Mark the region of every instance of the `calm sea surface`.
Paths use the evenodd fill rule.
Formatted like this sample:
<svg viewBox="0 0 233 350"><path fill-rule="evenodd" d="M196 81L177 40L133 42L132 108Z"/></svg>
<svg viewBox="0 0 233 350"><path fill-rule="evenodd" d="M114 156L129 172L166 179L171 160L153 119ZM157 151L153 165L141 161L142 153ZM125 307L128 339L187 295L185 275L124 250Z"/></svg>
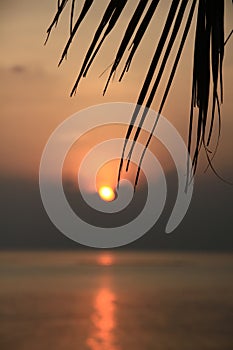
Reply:
<svg viewBox="0 0 233 350"><path fill-rule="evenodd" d="M0 253L0 274L1 278L0 297L0 350L154 350L216 350L233 349L233 255L175 253L126 253L97 251L92 253L69 252L24 253L4 252Z"/></svg>

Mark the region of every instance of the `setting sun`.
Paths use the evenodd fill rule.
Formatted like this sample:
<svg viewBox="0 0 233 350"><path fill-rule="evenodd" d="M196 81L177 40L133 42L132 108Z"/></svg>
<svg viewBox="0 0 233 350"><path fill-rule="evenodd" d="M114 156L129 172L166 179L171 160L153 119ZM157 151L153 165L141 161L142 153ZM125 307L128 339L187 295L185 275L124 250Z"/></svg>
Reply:
<svg viewBox="0 0 233 350"><path fill-rule="evenodd" d="M99 190L99 196L105 201L113 201L115 198L115 194L112 188L108 186L102 186Z"/></svg>

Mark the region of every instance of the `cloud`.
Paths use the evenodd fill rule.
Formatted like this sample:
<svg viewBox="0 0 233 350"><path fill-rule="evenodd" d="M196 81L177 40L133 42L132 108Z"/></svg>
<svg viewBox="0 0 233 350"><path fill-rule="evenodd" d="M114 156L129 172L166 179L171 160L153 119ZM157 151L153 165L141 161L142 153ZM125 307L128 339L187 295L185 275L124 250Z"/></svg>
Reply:
<svg viewBox="0 0 233 350"><path fill-rule="evenodd" d="M10 69L11 72L18 74L26 73L28 70L26 66L24 65L17 64L10 67Z"/></svg>
<svg viewBox="0 0 233 350"><path fill-rule="evenodd" d="M44 71L43 67L36 65L37 66L23 64L19 63L15 63L11 65L1 65L0 68L1 74L9 79L10 76L15 78L18 76L27 75L28 77L32 77L33 79L37 76L42 77L40 76L44 76Z"/></svg>

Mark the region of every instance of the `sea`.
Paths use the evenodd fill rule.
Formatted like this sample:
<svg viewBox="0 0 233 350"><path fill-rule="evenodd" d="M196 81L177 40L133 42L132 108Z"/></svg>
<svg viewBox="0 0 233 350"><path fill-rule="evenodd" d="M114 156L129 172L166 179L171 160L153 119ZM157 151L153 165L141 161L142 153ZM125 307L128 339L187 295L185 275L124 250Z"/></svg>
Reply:
<svg viewBox="0 0 233 350"><path fill-rule="evenodd" d="M176 252L156 252L108 251L104 250L79 251L9 252L0 252L0 350L7 350L200 350L233 350L233 254Z"/></svg>

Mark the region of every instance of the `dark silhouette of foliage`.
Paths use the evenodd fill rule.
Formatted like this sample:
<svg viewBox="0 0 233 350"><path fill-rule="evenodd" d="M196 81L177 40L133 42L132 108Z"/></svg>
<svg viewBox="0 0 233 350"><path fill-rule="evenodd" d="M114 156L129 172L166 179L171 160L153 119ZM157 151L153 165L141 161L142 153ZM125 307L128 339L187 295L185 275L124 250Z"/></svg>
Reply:
<svg viewBox="0 0 233 350"><path fill-rule="evenodd" d="M128 169L135 143L139 136L146 117L160 84L176 39L183 23L184 28L170 74L159 108L158 115L147 141L141 157L135 181L136 187L139 175L141 163L161 114L174 78L190 28L192 21L196 20L196 27L193 56L193 74L188 141L188 150L192 158L192 164L187 163L187 186L190 179L191 173L195 174L201 148L204 148L209 165L218 176L212 165L212 159L215 154L219 140L221 125L221 116L220 105L223 101L223 78L222 74L224 53L224 47L232 34L232 30L225 41L224 32L224 0L172 0L162 32L153 56L137 101L137 105L132 116L131 123L126 134L119 170L119 181L125 157L126 148L129 138L133 136L134 142L127 156L127 162L126 169ZM103 93L105 93L111 80L127 51L128 55L122 72L119 79L121 81L128 70L151 21L155 14L157 6L161 0L138 0L127 27L116 53ZM110 0L94 34L93 39L86 54L78 76L71 92L71 97L76 93L81 78L86 76L103 43L118 21L128 0ZM80 26L95 0L84 0L83 6L79 15L74 23L75 0L63 0L58 2L57 11L51 24L48 29L46 43L52 30L56 25L66 5L70 2L70 35L59 62L59 66L66 57L71 44ZM215 123L218 125L218 138L216 146L212 152L209 148ZM133 134L133 128L141 108L143 112L138 126ZM209 109L210 95L212 100L211 113L207 113ZM156 69L161 60L160 66L156 74ZM197 7L197 15L193 16Z"/></svg>

